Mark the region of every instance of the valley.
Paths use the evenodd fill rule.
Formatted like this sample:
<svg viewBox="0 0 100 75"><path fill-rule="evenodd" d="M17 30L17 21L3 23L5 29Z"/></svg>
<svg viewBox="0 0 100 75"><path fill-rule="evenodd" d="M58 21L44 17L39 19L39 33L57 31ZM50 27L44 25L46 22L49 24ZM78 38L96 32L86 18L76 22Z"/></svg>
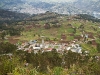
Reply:
<svg viewBox="0 0 100 75"><path fill-rule="evenodd" d="M61 2L57 3L58 2L47 2L44 0L43 2L35 0L35 1L29 0L31 1L23 0L13 0L15 1L9 0L2 0L4 1L0 1L0 51L0 75L99 75L100 73L100 22L99 15L97 15L99 11L100 10L97 11L94 7L98 9L95 5L95 3L99 4L99 0L89 0L88 4L85 0L80 1L80 0L69 2L64 2L66 3ZM94 6L86 8L84 5L89 6L92 4ZM84 4L82 5L80 7L80 4ZM95 11L95 15L94 17L94 13Z"/></svg>

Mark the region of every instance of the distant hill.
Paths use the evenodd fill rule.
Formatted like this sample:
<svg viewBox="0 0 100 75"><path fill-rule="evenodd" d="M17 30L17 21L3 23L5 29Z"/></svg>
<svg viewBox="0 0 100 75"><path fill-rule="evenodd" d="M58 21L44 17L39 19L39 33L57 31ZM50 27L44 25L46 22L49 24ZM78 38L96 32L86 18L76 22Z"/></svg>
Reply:
<svg viewBox="0 0 100 75"><path fill-rule="evenodd" d="M87 0L89 1L85 0L78 0L72 4L77 8L82 9L89 12L90 14L98 18L100 18L100 12L99 14L100 10L100 0Z"/></svg>
<svg viewBox="0 0 100 75"><path fill-rule="evenodd" d="M6 8L4 7L8 6L19 4L23 2L20 0L0 0L0 8ZM10 7L6 7L8 8Z"/></svg>
<svg viewBox="0 0 100 75"><path fill-rule="evenodd" d="M99 10L100 6L100 0L87 0L89 1L85 0L76 0L76 1L71 3L67 2L63 3L49 2L41 2L41 0L36 1L38 0L31 1L33 0L27 1L29 0L1 0L0 3L0 8L6 9L11 11L15 11L23 13L35 14L44 13L47 11L58 12L56 13L63 14L70 14L68 15L72 14L70 15L75 14L89 14L98 18L100 18L100 8Z"/></svg>
<svg viewBox="0 0 100 75"><path fill-rule="evenodd" d="M29 15L21 13L14 12L6 10L0 9L0 20L18 20L23 19L29 16Z"/></svg>
<svg viewBox="0 0 100 75"><path fill-rule="evenodd" d="M79 9L83 8L84 10L91 11L100 12L100 8L99 10L100 6L100 0L87 0L89 1L85 0L78 0L72 4L76 6L74 7L81 8Z"/></svg>
<svg viewBox="0 0 100 75"><path fill-rule="evenodd" d="M0 18L7 19L16 19L16 20L25 18L29 16L28 14L19 13L11 11L0 9Z"/></svg>
<svg viewBox="0 0 100 75"><path fill-rule="evenodd" d="M3 23L8 23L8 24L13 22L14 21L22 20L30 16L27 14L19 13L6 10L2 9L0 9L0 25L5 24Z"/></svg>

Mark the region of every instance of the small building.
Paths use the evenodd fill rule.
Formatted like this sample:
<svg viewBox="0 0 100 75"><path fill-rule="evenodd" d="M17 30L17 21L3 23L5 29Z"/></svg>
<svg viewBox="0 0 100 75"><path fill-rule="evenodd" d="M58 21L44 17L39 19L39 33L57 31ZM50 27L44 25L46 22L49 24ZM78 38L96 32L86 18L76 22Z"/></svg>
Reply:
<svg viewBox="0 0 100 75"><path fill-rule="evenodd" d="M52 48L48 48L44 49L44 52L48 52L52 51Z"/></svg>
<svg viewBox="0 0 100 75"><path fill-rule="evenodd" d="M40 47L33 47L34 50L40 50L42 48Z"/></svg>

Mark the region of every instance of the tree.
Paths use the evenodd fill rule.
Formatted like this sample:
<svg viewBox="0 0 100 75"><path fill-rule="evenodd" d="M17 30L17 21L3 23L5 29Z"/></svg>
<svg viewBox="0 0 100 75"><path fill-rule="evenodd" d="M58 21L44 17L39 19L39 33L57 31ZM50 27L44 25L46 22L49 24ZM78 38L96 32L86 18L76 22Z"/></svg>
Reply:
<svg viewBox="0 0 100 75"><path fill-rule="evenodd" d="M64 53L63 57L64 59L65 65L69 70L70 68L73 64L77 64L76 65L80 63L79 60L80 62L80 56L81 58L80 54L72 52L73 51L68 51L68 53Z"/></svg>
<svg viewBox="0 0 100 75"><path fill-rule="evenodd" d="M6 35L5 31L3 31L0 35L0 36L3 40Z"/></svg>
<svg viewBox="0 0 100 75"><path fill-rule="evenodd" d="M21 29L20 28L18 29L10 28L8 32L11 36L18 35L22 34L21 33Z"/></svg>
<svg viewBox="0 0 100 75"><path fill-rule="evenodd" d="M75 35L76 31L76 27L72 29L75 30L73 32Z"/></svg>
<svg viewBox="0 0 100 75"><path fill-rule="evenodd" d="M9 59L8 56L0 56L0 64L1 62L0 67L0 75L7 75L7 73L12 73L15 68L19 62L17 57L13 57L12 59Z"/></svg>
<svg viewBox="0 0 100 75"><path fill-rule="evenodd" d="M11 53L15 50L18 48L14 45L8 42L4 43L5 42L1 42L0 45L0 54Z"/></svg>

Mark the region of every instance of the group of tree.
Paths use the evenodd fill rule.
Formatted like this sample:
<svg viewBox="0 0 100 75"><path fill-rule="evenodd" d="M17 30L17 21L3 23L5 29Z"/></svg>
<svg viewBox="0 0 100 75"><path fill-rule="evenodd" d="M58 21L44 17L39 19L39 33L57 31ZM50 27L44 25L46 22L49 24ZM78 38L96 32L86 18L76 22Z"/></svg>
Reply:
<svg viewBox="0 0 100 75"><path fill-rule="evenodd" d="M21 31L23 31L23 27L18 26L20 27L15 26L11 26L7 27L8 26L1 26L0 38L3 39L5 39L5 36L8 35L13 36L17 35L21 35Z"/></svg>
<svg viewBox="0 0 100 75"><path fill-rule="evenodd" d="M0 54L14 53L13 52L18 48L16 46L8 42L0 42Z"/></svg>
<svg viewBox="0 0 100 75"><path fill-rule="evenodd" d="M79 17L75 17L78 19L82 19L94 22L100 22L100 19L99 19L87 14L78 14Z"/></svg>
<svg viewBox="0 0 100 75"><path fill-rule="evenodd" d="M33 15L32 19L30 20L37 21L41 21L39 20L43 21L44 20L48 20L57 18L58 14L56 13L51 12L47 11L46 13L37 15Z"/></svg>
<svg viewBox="0 0 100 75"><path fill-rule="evenodd" d="M60 26L62 25L58 23L54 24L46 23L44 26L45 29L56 28L62 27Z"/></svg>
<svg viewBox="0 0 100 75"><path fill-rule="evenodd" d="M94 75L92 74L97 75L99 75L100 71L100 65L99 67L100 60L98 60L94 57L96 56L86 55L85 53L81 54L75 53L70 51L66 52L66 51L61 54L56 51L56 49L54 49L50 52L46 52L42 53L40 50L39 53L35 54L34 53L33 51L31 54L26 52L23 53L22 51L18 52L17 51L17 55L19 55L21 59L20 62L24 61L25 59L26 61L26 62L32 65L36 68L38 72L46 73L48 71L48 67L47 69L48 65L50 69L52 69L56 67L61 67L69 70L70 69L71 69L73 65L77 66L77 68L81 68L84 75L86 75L88 73ZM78 75L76 74L80 72L76 71L79 69L75 69L76 75ZM88 70L88 68L89 68L91 69ZM96 67L93 66L97 65L96 66ZM94 69L97 68L96 70ZM86 69L84 69L85 67Z"/></svg>
<svg viewBox="0 0 100 75"><path fill-rule="evenodd" d="M0 17L5 20L5 19L8 20L19 20L29 17L29 15L21 13L13 12L8 10L0 9Z"/></svg>
<svg viewBox="0 0 100 75"><path fill-rule="evenodd" d="M12 58L12 59L7 56L3 55L5 56L0 56L0 74L3 75L7 74L8 73L13 73L16 67L17 68L19 65L20 67L17 71L16 70L16 74L17 72L21 73L20 71L23 71L21 70L20 70L22 66L23 67L27 68L31 68L28 70L34 69L34 68L40 73L42 73L48 75L50 74L46 74L50 72L48 72L48 68L49 70L53 70L55 71L51 71L55 73L57 71L58 73L57 75L63 75L58 72L58 71L62 71L63 69L67 69L70 74L74 74L73 73L76 75L82 74L85 75L99 75L100 73L100 59L98 60L95 55L91 56L90 54L86 54L83 52L82 54L76 53L69 51L65 52L67 51L61 52L63 53L59 53L55 50L57 49L54 49L50 52L42 52L42 50L41 50L37 53L35 55L34 51L31 53L26 52L28 51L14 51L16 50L16 46L13 45L9 43L0 43L0 53L4 54L5 53L14 52L14 54ZM27 63L32 66L31 67L25 64ZM24 69L23 72L25 72L25 71ZM27 74L30 75L32 74ZM56 68L57 67L59 68Z"/></svg>

